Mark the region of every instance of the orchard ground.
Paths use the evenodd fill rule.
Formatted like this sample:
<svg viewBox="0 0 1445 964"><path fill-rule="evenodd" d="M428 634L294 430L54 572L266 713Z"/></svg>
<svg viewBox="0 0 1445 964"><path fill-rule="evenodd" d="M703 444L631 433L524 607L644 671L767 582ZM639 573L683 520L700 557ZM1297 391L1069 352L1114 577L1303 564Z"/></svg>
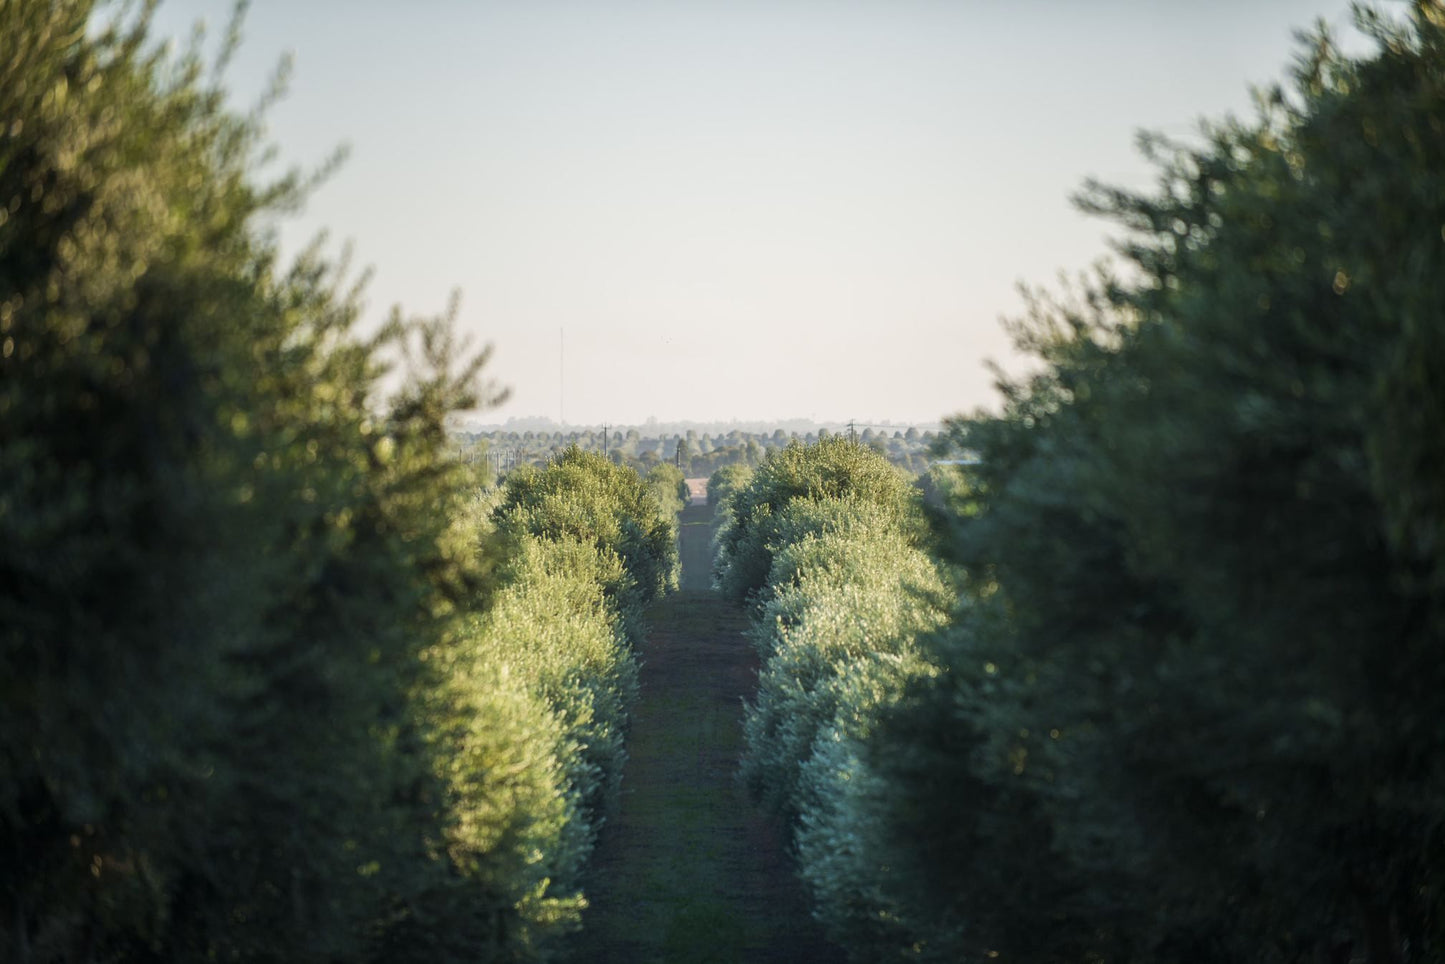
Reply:
<svg viewBox="0 0 1445 964"><path fill-rule="evenodd" d="M644 964L648 962L833 964L844 959L841 951L827 943L813 919L776 827L753 807L735 777L742 748L742 699L755 691L759 660L747 639L745 614L710 588L712 507L696 504L690 505L680 518L682 589L653 607L647 641L642 650L641 695L633 717L620 809L603 828L585 889L591 904L575 944L575 960L605 964Z"/></svg>

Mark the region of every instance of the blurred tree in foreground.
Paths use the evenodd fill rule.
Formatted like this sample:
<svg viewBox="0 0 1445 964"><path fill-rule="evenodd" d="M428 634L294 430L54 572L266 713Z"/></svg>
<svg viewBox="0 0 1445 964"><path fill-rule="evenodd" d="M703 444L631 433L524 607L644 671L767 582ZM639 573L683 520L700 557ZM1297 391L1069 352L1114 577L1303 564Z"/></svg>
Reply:
<svg viewBox="0 0 1445 964"><path fill-rule="evenodd" d="M561 805L554 786L508 787L502 777L545 739L577 745L563 715L556 734L505 743L506 728L532 716L522 690L470 690L439 707L440 665L462 618L482 609L493 554L464 497L470 477L448 453L444 416L495 397L477 383L486 352L471 355L453 337L451 319L392 319L369 341L354 335L359 293L313 251L284 269L261 219L296 204L308 183L294 173L265 186L253 179L261 121L231 114L197 54L174 60L147 46L146 13L96 21L89 2L0 3L0 477L0 959L20 961L405 959L517 959L537 952L523 941L553 913L543 881L526 895L488 870L510 852L524 875L538 872L533 849ZM376 397L385 353L407 359L405 384L386 405Z"/></svg>
<svg viewBox="0 0 1445 964"><path fill-rule="evenodd" d="M1403 25L1360 13L1375 52L1347 58L1322 31L1310 38L1288 89L1262 93L1256 120L1210 125L1196 148L1145 139L1162 175L1158 191L1140 195L1091 184L1082 205L1125 226L1123 276L1101 274L1060 299L1037 297L1016 338L1046 364L1037 376L1003 382L1004 412L953 420L950 440L981 458L950 491L949 545L966 591L952 627L933 642L946 674L920 681L869 747L878 781L867 791L891 841L887 864L908 867L899 904L917 909L914 953L940 960L1429 961L1445 956L1445 527L1445 6L1419 0Z"/></svg>

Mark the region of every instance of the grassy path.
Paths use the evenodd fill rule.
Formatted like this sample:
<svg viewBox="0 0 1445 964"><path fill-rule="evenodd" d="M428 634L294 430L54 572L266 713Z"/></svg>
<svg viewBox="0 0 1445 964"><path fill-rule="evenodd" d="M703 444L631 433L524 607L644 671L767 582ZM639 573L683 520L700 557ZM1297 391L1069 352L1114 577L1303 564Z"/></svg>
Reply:
<svg viewBox="0 0 1445 964"><path fill-rule="evenodd" d="M709 589L711 508L697 505L685 509L680 523L683 590L658 605L650 615L650 635L642 651L641 696L633 718L621 807L602 831L586 890L591 904L574 948L577 964L687 964L777 962L796 964L836 964L843 955L823 940L772 826L751 805L733 777L742 747L741 698L754 690L758 660L742 635L747 625L742 612Z"/></svg>

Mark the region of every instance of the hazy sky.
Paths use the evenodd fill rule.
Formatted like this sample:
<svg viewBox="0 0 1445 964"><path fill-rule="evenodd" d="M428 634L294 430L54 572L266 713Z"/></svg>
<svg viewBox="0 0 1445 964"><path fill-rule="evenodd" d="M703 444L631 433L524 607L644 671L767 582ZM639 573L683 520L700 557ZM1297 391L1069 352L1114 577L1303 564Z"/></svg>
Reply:
<svg viewBox="0 0 1445 964"><path fill-rule="evenodd" d="M435 313L459 287L464 328L496 346L490 374L513 389L512 400L483 420L541 414L575 423L774 418L931 421L993 400L984 359L1009 360L998 318L1019 313L1018 281L1045 285L1102 257L1110 226L1075 213L1068 200L1088 175L1135 187L1153 181L1133 146L1139 128L1188 135L1199 118L1249 111L1248 86L1278 80L1296 50L1291 31L1321 17L1343 24L1344 0L877 2L391 2L387 0L254 0L231 85L245 107L283 51L296 55L290 96L272 112L270 130L286 161L311 165L345 142L353 157L283 234L293 244L325 227L377 273L369 291L370 319L399 301L409 312ZM159 30L183 35L198 17L220 31L230 2L168 0L156 18Z"/></svg>

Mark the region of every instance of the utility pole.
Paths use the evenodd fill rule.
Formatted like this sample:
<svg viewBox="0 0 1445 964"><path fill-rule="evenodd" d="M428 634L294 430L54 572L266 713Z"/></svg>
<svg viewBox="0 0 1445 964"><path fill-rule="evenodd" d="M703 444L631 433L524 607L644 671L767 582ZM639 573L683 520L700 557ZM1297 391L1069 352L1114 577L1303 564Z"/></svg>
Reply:
<svg viewBox="0 0 1445 964"><path fill-rule="evenodd" d="M610 426L604 422L603 428L604 456L605 460L609 455L608 447L610 432Z"/></svg>
<svg viewBox="0 0 1445 964"><path fill-rule="evenodd" d="M850 443L856 444L856 434L854 421L850 420L848 424L849 434L849 439Z"/></svg>

